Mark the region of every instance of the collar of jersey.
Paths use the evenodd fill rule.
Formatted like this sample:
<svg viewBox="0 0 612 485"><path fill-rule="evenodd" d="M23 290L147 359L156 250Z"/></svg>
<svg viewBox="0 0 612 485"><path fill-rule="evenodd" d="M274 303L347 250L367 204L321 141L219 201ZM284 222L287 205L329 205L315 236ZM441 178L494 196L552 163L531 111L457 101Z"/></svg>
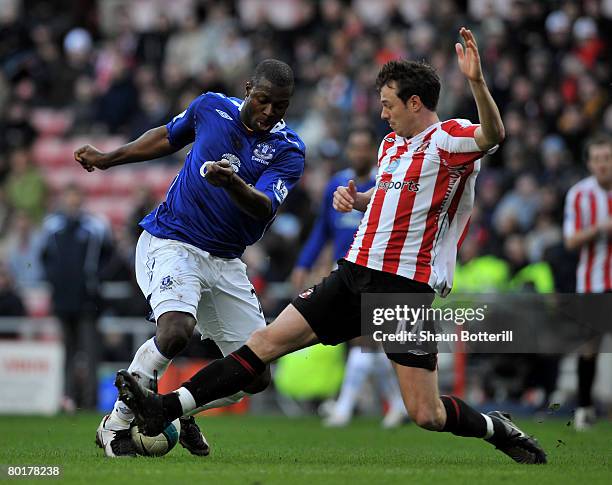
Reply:
<svg viewBox="0 0 612 485"><path fill-rule="evenodd" d="M437 122L432 124L428 126L423 130L417 134L409 138L403 137L406 141L410 141L417 138L417 137L421 136L427 132L433 127L436 125L438 125L442 122L440 121Z"/></svg>

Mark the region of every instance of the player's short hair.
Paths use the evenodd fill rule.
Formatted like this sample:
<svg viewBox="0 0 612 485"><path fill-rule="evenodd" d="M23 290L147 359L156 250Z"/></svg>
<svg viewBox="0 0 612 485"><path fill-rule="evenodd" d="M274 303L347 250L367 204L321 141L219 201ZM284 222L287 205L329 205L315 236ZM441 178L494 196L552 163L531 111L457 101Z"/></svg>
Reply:
<svg viewBox="0 0 612 485"><path fill-rule="evenodd" d="M593 146L608 145L612 147L612 138L609 134L600 132L588 138L583 148L583 159L588 162L590 152L590 148Z"/></svg>
<svg viewBox="0 0 612 485"><path fill-rule="evenodd" d="M286 63L276 59L267 59L262 61L257 65L253 74L252 81L253 86L256 86L261 79L266 79L273 85L277 87L290 87L293 91L294 83L294 76L292 68Z"/></svg>
<svg viewBox="0 0 612 485"><path fill-rule="evenodd" d="M397 95L405 104L412 95L418 95L425 107L431 111L435 111L439 98L441 85L439 76L432 66L423 61L419 62L404 60L394 60L386 63L381 69L376 80L376 86L379 92L385 84L387 87L394 80L397 88Z"/></svg>

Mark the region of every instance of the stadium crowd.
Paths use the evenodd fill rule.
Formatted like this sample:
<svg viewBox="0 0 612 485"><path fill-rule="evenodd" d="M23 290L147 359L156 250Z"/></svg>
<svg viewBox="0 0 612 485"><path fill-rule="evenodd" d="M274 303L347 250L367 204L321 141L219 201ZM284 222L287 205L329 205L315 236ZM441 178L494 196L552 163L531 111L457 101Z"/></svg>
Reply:
<svg viewBox="0 0 612 485"><path fill-rule="evenodd" d="M453 47L462 24L474 30L480 46L487 82L503 116L507 137L501 149L485 160L478 184L470 231L461 250L456 285L459 291L503 291L574 292L575 257L565 252L562 241L563 201L568 188L585 175L581 149L587 137L600 130L612 134L612 108L609 97L612 1L441 0L433 3L416 0L238 0L234 2L197 0L91 0L50 2L35 0L0 0L0 315L37 313L26 294L41 281L51 279L42 257L49 232L42 221L60 207L66 190L83 194L87 210L112 222L113 237L108 251L101 251L101 279L131 281L137 222L164 192L143 183L142 172L154 169L166 174L179 169L184 152L133 171L121 172L123 192L120 212L111 212L98 188L84 181L86 175L70 157L78 136L117 144L167 122L201 92L214 91L242 97L246 77L258 61L274 56L293 65L298 83L287 121L301 136L307 145L307 167L300 184L283 206L269 233L243 255L268 316L274 316L294 293L287 282L300 248L311 228L324 187L332 173L347 166L343 152L348 130L355 127L370 126L381 139L390 129L380 118L380 103L373 83L381 65L394 58L424 59L436 68L444 82L438 111L441 117L479 118L467 84L457 69ZM135 304L99 306L98 310L120 314L142 312ZM50 162L50 142L66 148L63 160ZM320 265L323 274L331 263L329 255ZM172 177L162 178L161 185L167 185Z"/></svg>

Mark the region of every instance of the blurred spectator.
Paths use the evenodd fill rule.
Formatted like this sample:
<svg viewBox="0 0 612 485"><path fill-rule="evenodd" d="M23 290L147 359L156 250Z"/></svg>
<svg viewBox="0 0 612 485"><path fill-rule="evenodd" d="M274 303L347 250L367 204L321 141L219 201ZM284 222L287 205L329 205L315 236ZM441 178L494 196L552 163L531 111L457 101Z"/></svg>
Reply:
<svg viewBox="0 0 612 485"><path fill-rule="evenodd" d="M41 256L46 278L52 289L53 311L62 324L66 358L65 365L66 369L65 396L79 407L94 407L96 403L96 372L98 341L95 321L98 313L99 287L99 275L101 267L111 251L110 233L104 222L92 215L82 212L83 193L75 186L69 186L64 189L61 210L47 217L42 227L43 239Z"/></svg>
<svg viewBox="0 0 612 485"><path fill-rule="evenodd" d="M11 209L6 199L6 192L4 188L0 185L0 238L4 237L10 222Z"/></svg>
<svg viewBox="0 0 612 485"><path fill-rule="evenodd" d="M17 292L13 283L10 273L3 263L0 262L0 317L13 316L25 316L26 312L24 304L21 298Z"/></svg>
<svg viewBox="0 0 612 485"><path fill-rule="evenodd" d="M519 229L525 231L531 228L533 224L540 205L540 196L535 178L529 174L524 174L517 179L514 188L503 197L497 206L493 215L493 222L498 232L505 235L510 233L514 229Z"/></svg>
<svg viewBox="0 0 612 485"><path fill-rule="evenodd" d="M27 213L23 211L18 211L13 218L11 231L6 243L5 250L6 258L8 262L8 267L16 284L20 288L30 287L37 284L42 280L43 272L39 256L40 254L40 234Z"/></svg>
<svg viewBox="0 0 612 485"><path fill-rule="evenodd" d="M154 196L152 191L147 187L143 185L135 189L135 195L133 204L133 208L126 222L126 227L130 234L132 246L135 247L137 241L143 230L139 224L141 220L155 208L158 203Z"/></svg>
<svg viewBox="0 0 612 485"><path fill-rule="evenodd" d="M30 123L31 117L31 111L25 103L12 98L13 91L10 91L8 107L7 105L4 115L0 121L0 150L5 152L18 147L30 146L36 136L36 131Z"/></svg>
<svg viewBox="0 0 612 485"><path fill-rule="evenodd" d="M107 60L98 59L98 82L102 93L97 102L97 108L96 119L105 125L110 133L125 132L138 108L138 94L126 61L117 51L117 47L113 45L107 48L106 54ZM108 72L102 73L105 68Z"/></svg>
<svg viewBox="0 0 612 485"><path fill-rule="evenodd" d="M41 221L46 212L47 192L47 186L44 177L38 168L34 166L31 160L30 150L23 148L17 148L10 154L10 173L6 181L7 202L11 205L13 209L24 211L31 219L37 223Z"/></svg>

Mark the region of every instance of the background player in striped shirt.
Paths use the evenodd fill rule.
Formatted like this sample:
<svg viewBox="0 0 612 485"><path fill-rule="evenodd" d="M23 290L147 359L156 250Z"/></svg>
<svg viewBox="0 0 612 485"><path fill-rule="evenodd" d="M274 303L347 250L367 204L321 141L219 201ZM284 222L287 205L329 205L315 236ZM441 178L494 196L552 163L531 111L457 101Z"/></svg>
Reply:
<svg viewBox="0 0 612 485"><path fill-rule="evenodd" d="M596 135L587 142L585 149L587 167L591 175L575 184L568 192L565 205L564 235L566 247L570 250L580 250L580 256L577 268L576 285L576 293L595 293L612 292L612 140L609 135ZM578 430L586 430L595 419L595 412L592 404L592 388L596 371L597 352L600 342L591 342L590 351L579 356L578 363L578 406L575 413L574 427Z"/></svg>
<svg viewBox="0 0 612 485"><path fill-rule="evenodd" d="M365 193L357 193L353 182L336 190L333 206L339 211L366 210L348 258L339 261L339 268L313 288L304 292L289 305L270 326L254 333L243 347L199 372L175 392L159 396L141 387L128 371L119 371L116 382L121 399L133 408L146 434L156 434L169 421L202 404L238 391L264 371L266 364L285 354L320 342L333 345L361 334L360 315L361 293L422 293L432 301L434 289L443 295L451 289L457 243L469 217L477 159L504 139L504 129L499 111L485 83L475 39L472 32L462 27L460 33L466 45L455 45L460 70L467 79L477 105L481 126L460 120L441 123L435 112L440 89L439 79L432 67L421 63L392 61L383 66L377 80L383 107L381 117L389 122L393 132L384 139L380 152L377 186ZM406 407L413 420L424 429L454 433L459 436L483 438L519 463L546 463L546 455L535 439L525 434L502 413L481 414L457 397L439 395L437 377L437 354L387 354L394 363Z"/></svg>

